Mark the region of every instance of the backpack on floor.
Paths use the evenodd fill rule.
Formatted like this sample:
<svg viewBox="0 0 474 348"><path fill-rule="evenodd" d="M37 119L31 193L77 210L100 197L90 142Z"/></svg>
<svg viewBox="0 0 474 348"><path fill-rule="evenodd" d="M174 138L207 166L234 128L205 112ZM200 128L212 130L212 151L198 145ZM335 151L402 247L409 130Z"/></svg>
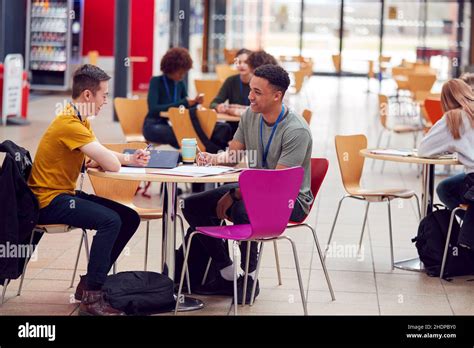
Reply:
<svg viewBox="0 0 474 348"><path fill-rule="evenodd" d="M439 276L440 274L443 255L452 211L448 209L443 209L436 205L434 211L421 220L416 237L412 239L418 251L419 256L424 265L426 272L429 276ZM460 230L460 226L456 218L453 221L452 231L448 251L446 264L443 277L449 277L474 274L474 253L463 247L458 246L457 242Z"/></svg>
<svg viewBox="0 0 474 348"><path fill-rule="evenodd" d="M109 275L103 287L106 298L112 307L123 311L128 315L145 315L170 311L174 309L175 303L173 281L165 275L156 272L136 271L129 271L127 272L120 272L114 275Z"/></svg>

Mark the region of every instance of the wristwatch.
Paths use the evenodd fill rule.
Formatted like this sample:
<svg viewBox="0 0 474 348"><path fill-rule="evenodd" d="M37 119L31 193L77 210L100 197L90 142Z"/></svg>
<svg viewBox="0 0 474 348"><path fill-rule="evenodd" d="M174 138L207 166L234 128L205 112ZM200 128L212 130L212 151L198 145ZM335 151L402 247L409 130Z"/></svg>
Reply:
<svg viewBox="0 0 474 348"><path fill-rule="evenodd" d="M233 201L236 202L234 201L239 201L239 200L236 196L236 188L232 188L231 190L230 188L229 194Z"/></svg>

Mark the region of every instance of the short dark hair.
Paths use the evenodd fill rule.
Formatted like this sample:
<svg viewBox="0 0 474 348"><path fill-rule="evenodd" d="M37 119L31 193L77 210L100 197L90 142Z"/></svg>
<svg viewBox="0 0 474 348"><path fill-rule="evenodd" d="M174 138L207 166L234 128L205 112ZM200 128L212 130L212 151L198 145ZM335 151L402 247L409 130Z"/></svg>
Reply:
<svg viewBox="0 0 474 348"><path fill-rule="evenodd" d="M112 78L104 71L100 68L94 65L88 64L84 64L75 71L73 75L72 94L72 98L75 99L79 97L84 90L90 90L94 95L100 88L100 82L107 81Z"/></svg>
<svg viewBox="0 0 474 348"><path fill-rule="evenodd" d="M290 84L290 79L288 74L286 70L281 67L277 65L266 64L259 67L255 70L253 75L267 80L276 90L281 91L283 95L284 95Z"/></svg>
<svg viewBox="0 0 474 348"><path fill-rule="evenodd" d="M249 56L247 60L247 63L252 70L254 70L263 65L269 64L274 65L278 65L277 61L273 56L262 50L260 51L252 52Z"/></svg>
<svg viewBox="0 0 474 348"><path fill-rule="evenodd" d="M171 74L179 70L183 70L187 71L192 68L193 62L188 50L184 48L180 47L175 47L168 50L162 58L160 65L160 70L165 74Z"/></svg>
<svg viewBox="0 0 474 348"><path fill-rule="evenodd" d="M239 55L243 54L245 54L249 55L253 52L252 51L245 48L241 48L243 49L240 49L236 52L235 57L236 59Z"/></svg>

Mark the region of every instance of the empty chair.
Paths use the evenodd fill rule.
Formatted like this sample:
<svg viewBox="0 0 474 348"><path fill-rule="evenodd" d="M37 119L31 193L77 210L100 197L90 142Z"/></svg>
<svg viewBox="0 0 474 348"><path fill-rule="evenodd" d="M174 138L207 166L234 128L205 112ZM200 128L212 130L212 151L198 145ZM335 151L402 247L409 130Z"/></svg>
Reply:
<svg viewBox="0 0 474 348"><path fill-rule="evenodd" d="M367 148L367 138L363 135L352 135L348 136L335 136L335 142L340 172L344 188L347 193L340 199L334 220L332 226L328 242L325 251L325 257L331 242L342 202L345 198L350 198L366 202L366 207L359 244L359 250L360 250L363 238L366 223L370 204L378 202L387 202L389 229L391 264L392 270L394 266L391 208L390 203L393 199L409 199L415 197L418 210L419 217L421 216L418 197L412 190L399 188L367 189L360 186L360 182L363 170L364 162L364 158L359 154L360 150Z"/></svg>
<svg viewBox="0 0 474 348"><path fill-rule="evenodd" d="M147 99L132 99L117 97L114 100L114 105L123 133L124 133L126 142L145 141L143 134L143 126L148 110Z"/></svg>
<svg viewBox="0 0 474 348"><path fill-rule="evenodd" d="M332 55L332 59L333 63L336 73L340 73L342 69L342 58L340 54L334 54L336 55Z"/></svg>
<svg viewBox="0 0 474 348"><path fill-rule="evenodd" d="M197 93L203 93L204 95L204 100L202 104L202 106L206 108L210 108L210 105L212 101L217 95L223 83L219 80L200 80L196 79L195 81L195 85Z"/></svg>
<svg viewBox="0 0 474 348"><path fill-rule="evenodd" d="M229 77L238 74L238 71L231 66L226 64L218 64L215 69L216 69L217 78L222 82L223 82Z"/></svg>
<svg viewBox="0 0 474 348"><path fill-rule="evenodd" d="M198 146L202 151L206 151L205 145L202 142L198 136L192 124L191 118L188 109L170 108L169 111L169 118L172 124L172 129L181 148L183 138L196 138ZM197 110L197 117L202 128L207 137L210 138L211 136L217 121L217 115L214 110L206 109L201 110Z"/></svg>
<svg viewBox="0 0 474 348"><path fill-rule="evenodd" d="M309 126L311 121L312 115L312 111L308 109L304 109L302 115L304 119L305 119L308 124Z"/></svg>
<svg viewBox="0 0 474 348"><path fill-rule="evenodd" d="M286 228L293 208L288 202L295 201L303 179L304 171L300 166L281 170L262 170L248 169L239 176L239 185L250 223L242 225L198 227L190 236L183 266L178 293L180 299L184 278L184 272L187 268L187 262L193 238L198 233L214 238L225 239L233 242L234 282L234 313L237 314L237 271L238 267L236 253L238 242L258 242L260 249L254 284L251 294L251 306L253 301L262 258L264 242L272 242L279 239L286 239L291 243L295 262L301 297L305 315L307 314L307 306L295 243L288 237L282 235ZM246 303L247 278L248 270L246 269L244 281L242 302ZM249 252L251 248L247 248L246 263L246 268L248 268ZM179 307L179 301L176 301L175 314Z"/></svg>
<svg viewBox="0 0 474 348"><path fill-rule="evenodd" d="M299 70L294 72L293 71L294 79L294 93L299 93L301 90L303 86L304 81L307 74L305 71L306 70Z"/></svg>
<svg viewBox="0 0 474 348"><path fill-rule="evenodd" d="M223 50L224 54L224 59L227 64L230 65L234 63L234 60L238 51L238 49L228 49L224 48Z"/></svg>
<svg viewBox="0 0 474 348"><path fill-rule="evenodd" d="M429 93L433 86L436 81L436 74L428 73L421 73L415 72L413 73L409 73L407 77L408 77L408 88L412 94L413 98L416 98L416 94L420 94L420 92L425 92Z"/></svg>

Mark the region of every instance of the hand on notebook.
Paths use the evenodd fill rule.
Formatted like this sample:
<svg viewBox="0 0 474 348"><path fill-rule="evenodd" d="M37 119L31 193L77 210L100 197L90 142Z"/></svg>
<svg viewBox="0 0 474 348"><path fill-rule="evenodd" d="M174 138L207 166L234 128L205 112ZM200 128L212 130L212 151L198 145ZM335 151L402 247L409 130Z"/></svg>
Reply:
<svg viewBox="0 0 474 348"><path fill-rule="evenodd" d="M135 151L131 158L131 164L139 166L143 166L143 167L147 165L150 159L150 152L146 150L140 149L139 149Z"/></svg>
<svg viewBox="0 0 474 348"><path fill-rule="evenodd" d="M197 165L200 166L212 165L216 164L215 161L216 163L215 155L205 152L201 152L199 153L198 154L196 160Z"/></svg>

